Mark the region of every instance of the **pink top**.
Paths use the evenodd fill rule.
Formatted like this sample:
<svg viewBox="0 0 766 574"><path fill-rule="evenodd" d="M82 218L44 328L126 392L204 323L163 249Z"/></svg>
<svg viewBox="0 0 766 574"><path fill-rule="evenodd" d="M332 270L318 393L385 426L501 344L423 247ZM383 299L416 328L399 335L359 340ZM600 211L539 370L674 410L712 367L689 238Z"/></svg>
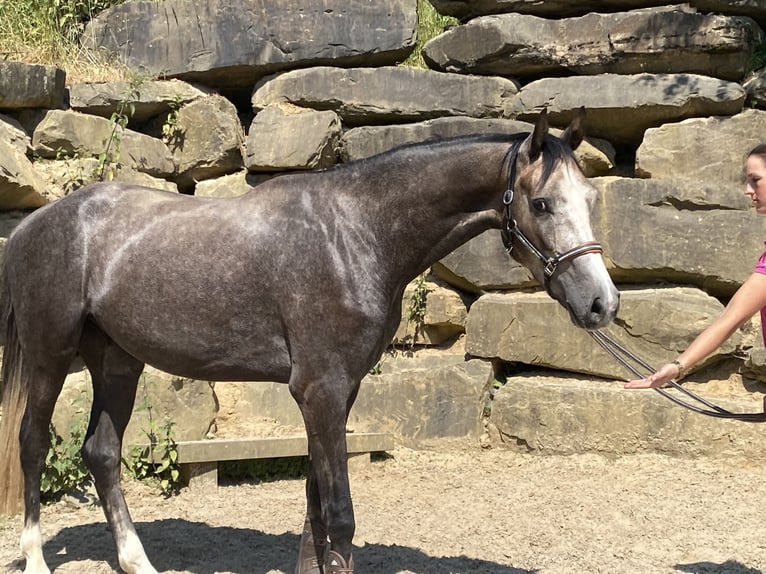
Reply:
<svg viewBox="0 0 766 574"><path fill-rule="evenodd" d="M766 250L759 258L756 266L754 272L759 273L766 275ZM762 329L762 334L764 343L766 346L766 306L760 310Z"/></svg>

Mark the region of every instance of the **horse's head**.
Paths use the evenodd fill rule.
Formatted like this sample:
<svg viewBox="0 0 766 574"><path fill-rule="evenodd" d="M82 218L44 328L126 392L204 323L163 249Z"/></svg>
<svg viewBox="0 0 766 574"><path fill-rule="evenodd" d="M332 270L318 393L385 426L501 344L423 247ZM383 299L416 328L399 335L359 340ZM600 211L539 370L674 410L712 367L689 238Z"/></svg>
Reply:
<svg viewBox="0 0 766 574"><path fill-rule="evenodd" d="M529 268L550 295L565 307L576 325L591 330L605 326L615 318L619 304L619 294L608 274L601 256L601 247L594 239L591 224L591 211L598 193L583 174L573 154L583 139L585 110L581 109L560 139L548 134L547 114L543 111L530 135L514 145L510 153L509 189L504 198L503 239L515 259Z"/></svg>

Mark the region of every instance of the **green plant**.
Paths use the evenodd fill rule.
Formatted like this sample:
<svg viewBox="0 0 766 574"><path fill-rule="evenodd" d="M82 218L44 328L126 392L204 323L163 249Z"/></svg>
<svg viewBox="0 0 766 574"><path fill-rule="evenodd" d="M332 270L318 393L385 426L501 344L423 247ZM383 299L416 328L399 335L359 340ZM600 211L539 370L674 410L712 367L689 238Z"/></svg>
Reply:
<svg viewBox="0 0 766 574"><path fill-rule="evenodd" d="M45 461L45 465L41 479L41 498L46 501L53 501L58 499L63 495L76 489L89 480L89 472L80 454L80 449L86 433L87 422L83 416L72 422L67 439L57 433L54 426L50 424L50 445Z"/></svg>
<svg viewBox="0 0 766 574"><path fill-rule="evenodd" d="M755 71L760 70L766 67L766 43L763 43L756 46L753 51L750 58L748 65L748 69L751 71Z"/></svg>
<svg viewBox="0 0 766 574"><path fill-rule="evenodd" d="M489 392L484 407L482 416L486 418L491 415L492 407L492 403L498 390L504 387L507 383L507 373L503 370L496 373L489 388Z"/></svg>
<svg viewBox="0 0 766 574"><path fill-rule="evenodd" d="M426 272L416 278L413 282L413 289L409 299L409 303L407 311L407 322L414 325L414 332L411 341L410 347L414 346L416 341L423 330L427 303L427 295L431 290L428 288L426 280Z"/></svg>
<svg viewBox="0 0 766 574"><path fill-rule="evenodd" d="M410 55L401 65L422 68L428 68L422 57L422 49L426 42L442 33L445 28L459 24L459 22L456 18L439 14L428 0L418 0L417 4L418 22L418 34L416 47Z"/></svg>
<svg viewBox="0 0 766 574"><path fill-rule="evenodd" d="M179 489L181 481L180 468L177 445L173 437L173 421L167 420L161 424L156 421L153 413L154 409L147 388L146 376L142 376L142 382L143 394L142 405L148 416L148 428L144 431L148 441L148 445L131 447L127 457L122 458L123 463L131 477L138 480L155 479L161 491L166 495L171 494Z"/></svg>
<svg viewBox="0 0 766 574"><path fill-rule="evenodd" d="M86 173L81 160L83 155L81 150L76 150L71 154L61 147L56 150L56 160L64 162L65 172L62 177L58 182L65 195L69 194L94 180L94 173Z"/></svg>
<svg viewBox="0 0 766 574"><path fill-rule="evenodd" d="M125 0L33 0L32 4L36 4L42 13L50 19L56 32L69 42L78 42L86 23L102 11L115 5L120 4Z"/></svg>
<svg viewBox="0 0 766 574"><path fill-rule="evenodd" d="M168 145L173 145L179 137L180 130L178 126L179 111L183 103L181 96L176 94L172 102L169 103L170 111L165 121L162 126L162 140Z"/></svg>
<svg viewBox="0 0 766 574"><path fill-rule="evenodd" d="M114 176L114 167L118 164L123 133L135 112L135 100L140 98L140 85L144 82L144 77L134 76L129 82L128 89L121 95L116 111L110 115L111 129L104 151L98 155L98 166L96 170L96 179L100 181L111 180Z"/></svg>

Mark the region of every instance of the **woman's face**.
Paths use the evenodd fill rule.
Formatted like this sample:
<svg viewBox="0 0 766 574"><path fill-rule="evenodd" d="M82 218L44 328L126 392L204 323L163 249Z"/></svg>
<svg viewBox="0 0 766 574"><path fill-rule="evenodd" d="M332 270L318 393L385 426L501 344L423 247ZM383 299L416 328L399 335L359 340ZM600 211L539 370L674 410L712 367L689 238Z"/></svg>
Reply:
<svg viewBox="0 0 766 574"><path fill-rule="evenodd" d="M750 197L758 214L766 214L766 164L760 156L756 155L752 155L748 157L745 166L745 171L746 185L744 193Z"/></svg>

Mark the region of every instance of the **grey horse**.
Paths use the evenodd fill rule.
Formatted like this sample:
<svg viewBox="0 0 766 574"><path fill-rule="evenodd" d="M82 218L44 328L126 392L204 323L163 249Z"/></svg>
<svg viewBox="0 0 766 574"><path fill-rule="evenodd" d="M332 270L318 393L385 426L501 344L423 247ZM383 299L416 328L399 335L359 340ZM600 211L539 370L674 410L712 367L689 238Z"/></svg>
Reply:
<svg viewBox="0 0 766 574"><path fill-rule="evenodd" d="M82 454L93 478L116 544L121 569L130 574L156 574L137 535L120 486L121 441L133 407L139 378L145 363L177 375L199 379L237 381L267 380L287 383L303 415L310 453L306 516L296 571L302 574L353 573L352 542L355 524L347 471L345 424L364 375L375 365L397 329L404 287L421 272L468 240L489 229L501 229L506 245L582 328L593 330L610 323L617 313L619 298L593 237L589 214L598 194L583 175L572 153L583 139L583 111L559 138L549 135L546 115L542 113L532 133L463 137L406 146L369 158L323 171L277 177L236 198L215 199L186 196L117 182L92 184L27 216L8 240L2 271L2 317L5 327L3 414L0 435L0 512L16 512L23 497L25 513L21 544L28 574L47 574L40 525L40 487L53 409L72 361L79 355L91 373L94 398Z"/></svg>

